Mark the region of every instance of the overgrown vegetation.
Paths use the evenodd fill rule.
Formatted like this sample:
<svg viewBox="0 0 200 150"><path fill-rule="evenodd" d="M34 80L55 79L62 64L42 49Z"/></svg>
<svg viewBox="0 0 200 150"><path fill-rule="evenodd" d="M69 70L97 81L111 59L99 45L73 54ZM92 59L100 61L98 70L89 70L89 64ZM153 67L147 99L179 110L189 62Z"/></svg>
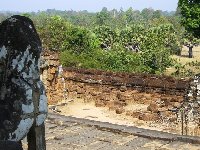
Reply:
<svg viewBox="0 0 200 150"><path fill-rule="evenodd" d="M173 54L180 55L182 45L189 42L184 39L192 39L193 35L190 34L190 38L187 38L189 34L180 23L181 20L178 9L177 12L164 12L159 10L147 9L140 11L130 8L125 11L121 9L120 11L114 9L109 11L104 7L99 13L90 13L86 11L74 12L76 11L66 11L48 10L43 12L23 14L33 19L43 44L43 48L47 50L56 51L60 52L60 59L63 66L72 67L90 68L114 71L151 73L156 74L162 74L169 67L174 65L176 69L174 75L179 76L182 71L180 71L183 67L177 62L172 60L171 55ZM5 14L0 14L0 20L5 19Z"/></svg>

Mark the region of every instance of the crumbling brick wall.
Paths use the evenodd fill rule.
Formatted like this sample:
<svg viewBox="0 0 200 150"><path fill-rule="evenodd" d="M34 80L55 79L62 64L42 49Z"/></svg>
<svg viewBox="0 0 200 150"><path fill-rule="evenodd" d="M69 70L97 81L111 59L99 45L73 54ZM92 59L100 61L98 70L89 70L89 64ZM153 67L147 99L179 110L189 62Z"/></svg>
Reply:
<svg viewBox="0 0 200 150"><path fill-rule="evenodd" d="M118 113L125 113L139 119L147 121L153 121L166 118L170 121L175 121L177 117L176 114L177 109L179 108L182 102L185 91L189 84L189 80L178 80L174 78L165 76L160 76L144 74L116 73L104 71L85 69L64 68L62 74L58 74L58 65L59 67L58 55L53 55L49 53L44 54L45 60L47 63L46 67L43 67L42 76L46 85L49 104L55 104L60 101L62 101L65 97L67 91L67 99L82 99L86 102L93 101L97 107L107 107L111 110L115 110L117 114ZM125 107L130 104L143 104L148 106L146 111L136 111L126 110Z"/></svg>

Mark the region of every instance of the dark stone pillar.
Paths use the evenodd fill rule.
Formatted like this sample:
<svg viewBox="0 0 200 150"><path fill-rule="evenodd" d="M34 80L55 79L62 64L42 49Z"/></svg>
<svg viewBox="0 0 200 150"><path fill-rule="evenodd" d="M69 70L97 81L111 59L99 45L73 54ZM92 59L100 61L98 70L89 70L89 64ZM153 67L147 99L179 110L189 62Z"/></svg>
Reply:
<svg viewBox="0 0 200 150"><path fill-rule="evenodd" d="M25 137L29 131L31 127L38 127L43 125L47 112L47 100L43 84L40 80L39 69L39 62L40 54L42 50L41 42L32 21L28 18L21 16L16 15L9 18L4 21L0 24L0 140L4 140L19 141Z"/></svg>

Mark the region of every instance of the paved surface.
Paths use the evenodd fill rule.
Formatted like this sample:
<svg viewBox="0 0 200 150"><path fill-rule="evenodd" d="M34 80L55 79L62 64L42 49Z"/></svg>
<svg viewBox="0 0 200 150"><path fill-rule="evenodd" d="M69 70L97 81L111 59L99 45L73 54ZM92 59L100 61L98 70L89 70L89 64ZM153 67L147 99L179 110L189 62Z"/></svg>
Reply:
<svg viewBox="0 0 200 150"><path fill-rule="evenodd" d="M66 117L54 114L50 114L46 122L46 130L47 150L200 150L200 143L199 138L195 137L191 137L179 136L160 132L141 129L140 132L138 128L115 125L82 119L79 119L71 117ZM192 144L188 142L194 142ZM156 138L156 134L158 135Z"/></svg>

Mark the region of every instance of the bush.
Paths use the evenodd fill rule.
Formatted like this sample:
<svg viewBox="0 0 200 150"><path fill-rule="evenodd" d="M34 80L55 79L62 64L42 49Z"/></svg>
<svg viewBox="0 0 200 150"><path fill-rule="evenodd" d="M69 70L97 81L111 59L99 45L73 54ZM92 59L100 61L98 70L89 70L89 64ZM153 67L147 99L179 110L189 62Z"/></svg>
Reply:
<svg viewBox="0 0 200 150"><path fill-rule="evenodd" d="M163 73L167 67L171 66L171 61L170 56L171 52L178 48L178 43L175 34L173 26L171 24L161 25L154 27L148 27L148 28L143 25L136 25L128 26L124 29L120 30L112 28L108 26L100 26L95 28L94 32L93 32L86 28L73 25L64 19L59 16L54 16L46 19L48 20L38 28L40 36L42 40L45 49L56 51L61 51L60 61L64 65L62 66L73 67L90 68L108 70L113 71L134 72L157 73ZM128 44L137 44L140 50L140 53L135 53L126 48ZM110 48L104 49L99 49L101 44L105 45Z"/></svg>

